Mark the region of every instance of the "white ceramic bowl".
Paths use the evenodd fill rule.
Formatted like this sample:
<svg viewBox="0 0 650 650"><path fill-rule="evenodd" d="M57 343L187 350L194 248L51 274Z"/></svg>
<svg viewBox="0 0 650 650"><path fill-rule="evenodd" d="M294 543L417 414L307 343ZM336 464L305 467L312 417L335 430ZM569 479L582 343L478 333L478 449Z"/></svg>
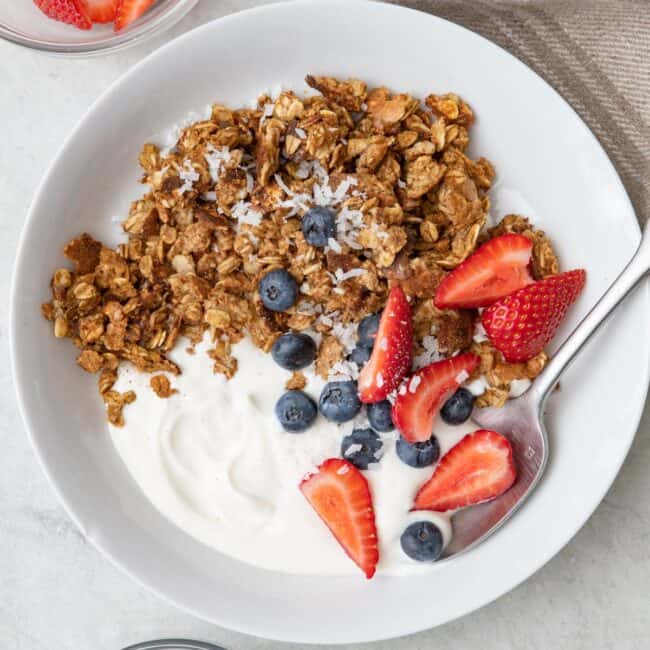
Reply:
<svg viewBox="0 0 650 650"><path fill-rule="evenodd" d="M273 5L220 19L175 40L132 69L98 100L67 141L39 188L26 224L18 257L12 303L13 362L21 409L40 461L69 513L89 540L134 578L181 607L217 624L256 635L299 642L357 642L397 636L434 626L476 609L514 587L544 564L574 535L603 497L627 453L638 423L648 384L648 292L644 289L631 299L564 377L562 390L551 402L548 420L552 453L547 475L529 502L504 528L477 549L422 577L365 579L282 575L242 564L199 544L162 517L139 492L111 445L94 380L76 367L71 344L55 340L39 312L39 303L47 297L51 270L62 263L61 245L83 229L112 243L119 237L110 215L126 214L130 200L139 195L137 156L142 143L191 111L215 99L238 107L266 88L280 84L301 90L305 73L355 76L423 96L429 91L457 91L475 108L478 118L473 134L473 155L485 154L495 163L499 179L493 195L495 215L518 209L545 227L555 241L565 269L584 265L589 273L588 286L558 337L562 338L615 277L635 248L640 233L632 208L615 171L594 137L573 111L545 82L501 49L452 23L394 6L346 0Z"/></svg>

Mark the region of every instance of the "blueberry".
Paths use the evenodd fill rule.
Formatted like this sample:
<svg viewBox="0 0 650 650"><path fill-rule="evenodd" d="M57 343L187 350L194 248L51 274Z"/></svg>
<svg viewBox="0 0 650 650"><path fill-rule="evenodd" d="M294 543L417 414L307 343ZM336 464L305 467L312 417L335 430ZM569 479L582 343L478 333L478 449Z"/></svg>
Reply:
<svg viewBox="0 0 650 650"><path fill-rule="evenodd" d="M359 469L364 470L368 469L369 464L379 462L379 453L382 447L382 442L376 432L371 429L367 428L365 429L356 429L350 434L343 438L341 446L341 456L352 463Z"/></svg>
<svg viewBox="0 0 650 650"><path fill-rule="evenodd" d="M294 371L304 368L313 362L316 356L316 345L313 339L306 334L302 333L289 332L279 337L272 346L271 354L275 362L283 368Z"/></svg>
<svg viewBox="0 0 650 650"><path fill-rule="evenodd" d="M336 213L331 209L326 207L316 206L309 209L302 218L302 231L306 241L310 244L317 247L326 247L330 238L335 238L337 233L336 224Z"/></svg>
<svg viewBox="0 0 650 650"><path fill-rule="evenodd" d="M361 408L356 381L336 381L326 384L321 393L319 401L319 407L321 412L327 420L341 423L350 420L358 414Z"/></svg>
<svg viewBox="0 0 650 650"><path fill-rule="evenodd" d="M394 426L391 414L392 406L388 400L369 404L367 408L367 414L370 425L375 431L386 432L393 430Z"/></svg>
<svg viewBox="0 0 650 650"><path fill-rule="evenodd" d="M349 360L356 364L360 368L364 366L370 358L372 352L371 348L359 345L357 345L352 351L349 356Z"/></svg>
<svg viewBox="0 0 650 650"><path fill-rule="evenodd" d="M431 562L437 560L443 549L443 538L440 529L435 525L428 521L419 521L409 525L402 534L400 540L401 546L405 554L416 561L425 562Z"/></svg>
<svg viewBox="0 0 650 650"><path fill-rule="evenodd" d="M366 347L373 348L375 337L378 331L381 314L380 313L376 313L367 316L361 320L358 326L357 333L359 345Z"/></svg>
<svg viewBox="0 0 650 650"><path fill-rule="evenodd" d="M314 401L304 392L297 390L290 390L280 397L275 406L275 413L280 423L286 432L298 433L307 429L313 422L317 415L317 407Z"/></svg>
<svg viewBox="0 0 650 650"><path fill-rule="evenodd" d="M285 269L275 269L263 276L259 283L259 293L264 306L273 311L284 311L290 308L296 301L299 291L298 285L293 277Z"/></svg>
<svg viewBox="0 0 650 650"><path fill-rule="evenodd" d="M470 416L472 412L474 404L474 397L470 391L464 388L459 388L444 404L440 412L442 418L447 424L456 425L465 422Z"/></svg>
<svg viewBox="0 0 650 650"><path fill-rule="evenodd" d="M412 467L419 468L428 466L436 462L440 455L440 449L439 444L434 435L429 440L422 442L414 443L410 443L400 437L396 444L396 452L399 458L406 464Z"/></svg>

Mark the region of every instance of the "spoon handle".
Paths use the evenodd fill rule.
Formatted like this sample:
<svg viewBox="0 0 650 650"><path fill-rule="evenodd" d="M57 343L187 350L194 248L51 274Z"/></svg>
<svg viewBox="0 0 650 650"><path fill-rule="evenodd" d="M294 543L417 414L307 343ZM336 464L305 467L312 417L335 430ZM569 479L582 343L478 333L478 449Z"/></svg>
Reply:
<svg viewBox="0 0 650 650"><path fill-rule="evenodd" d="M638 249L623 271L590 311L586 315L557 351L541 374L535 380L531 388L532 396L539 405L540 410L544 408L545 401L562 373L598 329L616 308L650 271L650 220L645 225Z"/></svg>

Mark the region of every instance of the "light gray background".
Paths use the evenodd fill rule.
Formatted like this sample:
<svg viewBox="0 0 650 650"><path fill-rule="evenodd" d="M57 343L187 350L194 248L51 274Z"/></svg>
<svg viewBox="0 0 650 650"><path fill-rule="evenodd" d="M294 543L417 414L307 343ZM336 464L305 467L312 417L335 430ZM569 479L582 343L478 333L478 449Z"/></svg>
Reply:
<svg viewBox="0 0 650 650"><path fill-rule="evenodd" d="M89 546L64 513L36 463L17 412L9 365L8 312L10 280L17 241L31 197L47 166L64 139L92 101L118 76L165 40L205 20L263 2L224 0L202 0L199 7L169 34L122 54L87 61L50 58L0 42L0 299L0 427L0 647L13 650L115 650L138 641L175 635L208 640L239 650L292 647L234 633L203 623L164 603L128 579ZM648 407L630 455L612 489L587 525L556 558L520 587L482 610L432 631L399 640L375 644L372 649L420 650L425 648L499 650L601 649L638 650L650 648L650 421ZM433 583L431 598L441 598ZM589 462L589 449L585 449L584 462Z"/></svg>

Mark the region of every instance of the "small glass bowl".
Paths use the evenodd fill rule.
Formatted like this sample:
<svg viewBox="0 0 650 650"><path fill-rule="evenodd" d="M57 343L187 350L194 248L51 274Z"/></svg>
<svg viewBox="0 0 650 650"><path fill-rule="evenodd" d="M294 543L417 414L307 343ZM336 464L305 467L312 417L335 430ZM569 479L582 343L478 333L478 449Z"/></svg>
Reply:
<svg viewBox="0 0 650 650"><path fill-rule="evenodd" d="M221 646L217 646L210 643L195 641L180 639L161 639L137 644L124 649L125 650L225 650Z"/></svg>
<svg viewBox="0 0 650 650"><path fill-rule="evenodd" d="M55 55L85 57L94 56L123 49L142 41L169 28L189 12L199 0L158 0L143 16L119 33L114 33L112 24L96 25L90 30L83 30L50 19L35 6L32 0L0 0L0 38L33 49L48 52Z"/></svg>

